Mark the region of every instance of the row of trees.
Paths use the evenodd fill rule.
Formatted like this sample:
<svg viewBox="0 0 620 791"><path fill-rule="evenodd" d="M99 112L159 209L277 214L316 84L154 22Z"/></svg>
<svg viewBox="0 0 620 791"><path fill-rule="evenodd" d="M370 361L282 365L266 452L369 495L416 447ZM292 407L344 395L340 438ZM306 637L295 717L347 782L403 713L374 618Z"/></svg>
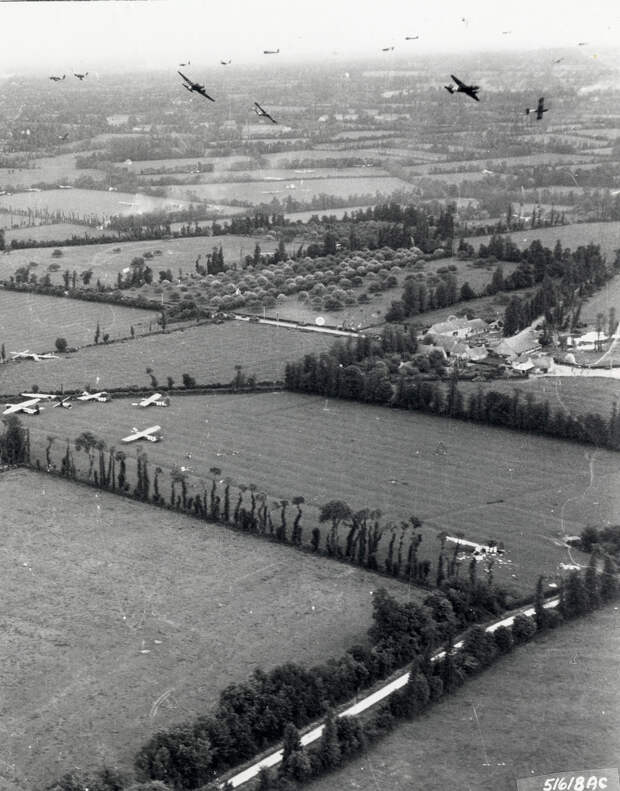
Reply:
<svg viewBox="0 0 620 791"><path fill-rule="evenodd" d="M374 623L369 632L371 647L354 646L340 658L309 669L290 663L266 673L257 668L246 684L232 684L222 692L214 713L157 733L139 751L134 762L138 783L131 786L132 791L180 791L202 787L207 791L232 787L213 778L281 739L283 757L277 769L262 769L258 776L258 791L291 791L303 783L340 767L391 731L403 720L414 720L431 706L503 657L544 631L559 627L563 622L588 614L618 598L617 569L609 557L593 557L584 575L576 571L560 582L558 607L544 607L544 578L539 578L535 594L535 616L516 614L510 626L502 625L489 632L480 625L468 627L458 651L454 646L457 627L449 602L439 593L427 598L422 606L398 603L381 588L373 599ZM336 716L335 706L404 665L410 666L406 683L364 717ZM106 768L96 772L67 774L45 791L123 791L131 780ZM322 737L309 747L302 747L300 727L322 718Z"/></svg>

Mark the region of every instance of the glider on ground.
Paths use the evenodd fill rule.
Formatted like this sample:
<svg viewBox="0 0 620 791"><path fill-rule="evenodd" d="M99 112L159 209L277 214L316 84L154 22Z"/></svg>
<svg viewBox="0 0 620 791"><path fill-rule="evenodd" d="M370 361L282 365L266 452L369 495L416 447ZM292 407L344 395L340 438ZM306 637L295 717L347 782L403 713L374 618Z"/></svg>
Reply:
<svg viewBox="0 0 620 791"><path fill-rule="evenodd" d="M162 440L161 427L156 425L140 431L134 427L131 434L121 439L122 442L127 443L143 439L153 442L155 442Z"/></svg>

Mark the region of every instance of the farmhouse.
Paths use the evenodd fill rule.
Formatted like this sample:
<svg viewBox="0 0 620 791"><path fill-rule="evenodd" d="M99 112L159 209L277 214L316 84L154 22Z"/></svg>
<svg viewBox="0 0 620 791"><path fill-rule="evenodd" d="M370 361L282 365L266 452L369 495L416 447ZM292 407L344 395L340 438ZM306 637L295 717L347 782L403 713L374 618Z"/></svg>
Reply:
<svg viewBox="0 0 620 791"><path fill-rule="evenodd" d="M510 338L505 338L492 349L499 355L505 357L511 360L517 359L520 355L539 350L541 347L538 337L538 333L530 327L528 327Z"/></svg>
<svg viewBox="0 0 620 791"><path fill-rule="evenodd" d="M479 337L483 335L487 332L488 326L484 320L479 318L472 319L458 318L455 316L450 316L447 321L437 323L431 326L428 330L429 334L447 336L462 339L466 339L472 337Z"/></svg>

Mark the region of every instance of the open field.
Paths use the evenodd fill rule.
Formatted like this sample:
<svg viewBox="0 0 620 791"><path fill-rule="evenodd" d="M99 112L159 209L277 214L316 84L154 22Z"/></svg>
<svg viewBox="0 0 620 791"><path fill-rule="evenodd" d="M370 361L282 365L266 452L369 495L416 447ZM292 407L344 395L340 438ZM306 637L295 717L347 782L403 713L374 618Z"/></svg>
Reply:
<svg viewBox="0 0 620 791"><path fill-rule="evenodd" d="M47 389L82 389L88 384L93 387L106 388L134 385L147 386L151 380L144 370L150 366L162 387L169 376L180 386L183 373L189 373L200 384L231 382L235 375L235 366L240 364L245 375L255 375L258 380L283 380L285 362L297 359L307 353L323 351L331 346L335 336L313 332L307 332L239 321L228 321L221 325L209 324L105 346L83 348L77 353L44 362L22 361L0 366L0 391L7 393L17 393L37 383L43 393ZM71 300L55 300L69 311L75 304L100 309L114 322L119 335L128 335L130 323L116 306L81 303ZM143 321L150 315L147 311L136 311ZM57 334L50 333L52 349ZM93 343L94 329L86 342ZM6 342L7 351L15 349ZM24 349L27 344L23 343L16 350Z"/></svg>
<svg viewBox="0 0 620 791"><path fill-rule="evenodd" d="M257 666L267 669L290 660L309 665L337 656L353 644L363 642L371 622L372 592L379 580L369 573L177 515L23 469L1 474L0 489L4 516L0 520L3 660L0 666L0 717L4 727L0 787L9 791L27 791L43 786L77 766L94 768L103 764L129 771L136 750L156 731L210 710L219 692L228 684L245 680ZM394 595L407 590L399 582L381 580Z"/></svg>
<svg viewBox="0 0 620 791"><path fill-rule="evenodd" d="M69 239L74 235L79 237L86 236L92 238L96 238L110 232L102 229L83 225L66 223L50 224L33 226L25 224L29 221L23 216L14 215L12 221L24 222L24 227L5 229L5 242L8 247L13 239L20 241L28 240L39 241L61 240ZM0 215L1 220L9 215Z"/></svg>
<svg viewBox="0 0 620 791"><path fill-rule="evenodd" d="M552 410L564 409L566 413L576 417L589 412L597 412L606 420L610 417L614 399L618 400L619 390L617 381L603 378L559 377L532 377L527 379L497 380L486 382L459 382L459 388L466 397L478 391L480 386L484 390L494 390L510 394L518 389L525 396L529 393L533 393L537 402L548 400Z"/></svg>
<svg viewBox="0 0 620 791"><path fill-rule="evenodd" d="M568 225L543 228L528 229L520 232L512 232L508 235L521 250L527 247L536 239L540 240L543 245L552 249L559 238L564 247L568 247L574 250L581 245L585 246L590 243L599 244L609 263L613 263L616 249L620 248L620 222L594 222L592 223L577 223ZM466 241L471 243L477 251L480 244L488 244L491 236L480 236L476 237L468 237Z"/></svg>
<svg viewBox="0 0 620 791"><path fill-rule="evenodd" d="M111 339L129 336L131 324L138 335L148 330L149 322L156 328L157 312L105 303L90 302L0 289L0 344L4 343L7 352L28 349L35 352L54 351L56 338L63 336L71 347L94 342L94 333L99 322L101 335L108 333ZM34 364L38 367L59 364L62 360L52 360ZM0 377L0 390L4 379L5 371L13 365L1 368Z"/></svg>
<svg viewBox="0 0 620 791"><path fill-rule="evenodd" d="M263 168L257 169L251 168L235 172L234 177L240 179L244 179L250 182L273 182L277 185L279 181L293 182L303 180L304 185L314 181L328 178L333 179L347 179L389 177L389 173L381 168L353 167L348 168L338 167L327 167L296 170L289 168ZM222 178L232 179L231 174L218 171L211 173L207 172L199 175L200 185L223 183ZM187 184L188 189L195 185ZM235 184L231 181L226 184Z"/></svg>
<svg viewBox="0 0 620 791"><path fill-rule="evenodd" d="M614 307L616 311L616 317L620 317L620 274L616 274L614 278L607 282L603 288L584 302L580 317L581 321L587 322L591 326L595 328L597 316L600 312L604 314L603 325L606 328L610 308ZM620 249L620 235L616 243Z"/></svg>
<svg viewBox="0 0 620 791"><path fill-rule="evenodd" d="M79 189L63 190L59 189L36 192L27 192L10 195L0 196L0 205L10 211L12 209L48 211L52 213L56 211L71 213L84 218L96 217L101 219L116 215L123 215L178 208L183 208L187 205L184 200L157 198L139 194Z"/></svg>
<svg viewBox="0 0 620 791"><path fill-rule="evenodd" d="M150 462L168 470L174 465L186 465L185 454L191 453L191 480L200 492L214 465L240 485L254 483L273 499L306 497L304 524L306 532L314 525L318 508L331 499L344 499L354 508L380 508L386 520L406 519L414 513L426 523L420 554L435 561L438 550L437 533L463 531L467 539L483 541L493 538L506 544L508 562L496 568L496 578L525 594L533 590L539 573L553 578L559 561L570 562L571 554L559 539L562 534L576 534L587 524L617 523L620 513L620 467L617 454L548 438L384 408L291 393L281 393L174 397L168 409L139 410L131 405L132 399L116 399L110 404L77 404L72 410L48 409L36 417L26 418L36 455L43 460L47 435L58 436L56 464L64 451L63 438L74 438L87 428L113 446L134 426L161 424L164 440L146 448ZM440 441L447 447L447 454L436 453ZM76 463L86 464L85 455L76 453ZM136 457L136 446L127 446L128 456Z"/></svg>
<svg viewBox="0 0 620 791"><path fill-rule="evenodd" d="M105 179L105 172L95 169L88 169L76 170L73 156L59 156L55 158L49 158L44 161L40 159L35 167L26 169L14 168L15 169L0 168L0 186L3 190L10 185L16 188L21 186L27 188L37 184L66 184L81 176L88 176L94 179Z"/></svg>
<svg viewBox="0 0 620 791"><path fill-rule="evenodd" d="M460 788L481 791L514 791L516 779L575 769L617 767L619 762L620 704L616 670L620 641L618 607L609 607L547 634L505 658L413 722L399 722L395 730L358 759L308 786L311 791L375 791L379 789L441 791Z"/></svg>
<svg viewBox="0 0 620 791"><path fill-rule="evenodd" d="M240 259L253 254L257 242L264 253L273 253L278 245L277 241L258 236L250 237L235 235L205 236L148 241L123 242L94 245L73 245L62 248L63 255L59 258L53 257L53 248L22 249L12 251L7 255L0 256L0 279L7 279L19 268L35 260L39 265L35 272L40 279L46 273L49 265L55 263L60 264L60 270L50 273L52 283L63 283L62 276L65 270L81 272L92 268L93 274L90 286L94 288L98 278L105 285L115 285L118 272L128 267L133 258L158 251L162 253L144 261L153 269L155 284L159 278L159 271L170 269L176 279L179 268L186 272L195 272L195 262L199 255L205 256L221 246L226 264L238 263Z"/></svg>
<svg viewBox="0 0 620 791"><path fill-rule="evenodd" d="M318 179L310 180L299 177L284 184L267 181L260 182L256 181L222 184L174 185L166 188L170 200L191 200L190 195L195 195L204 201L226 202L233 199L249 201L253 203L269 202L274 194L284 200L289 195L300 200L309 200L314 196L325 194L343 198L355 195L371 194L374 198L376 192L387 194L397 190L409 189L407 182L397 178L381 176L376 178L366 176L353 179ZM296 189L287 189L293 184Z"/></svg>

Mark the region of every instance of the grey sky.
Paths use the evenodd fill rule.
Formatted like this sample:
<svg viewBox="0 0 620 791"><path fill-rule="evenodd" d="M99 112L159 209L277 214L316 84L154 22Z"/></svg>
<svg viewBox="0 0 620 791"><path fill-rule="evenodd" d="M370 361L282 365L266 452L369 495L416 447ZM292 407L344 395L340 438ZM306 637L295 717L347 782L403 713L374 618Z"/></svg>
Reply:
<svg viewBox="0 0 620 791"><path fill-rule="evenodd" d="M144 2L39 2L0 3L0 29L4 32L0 57L0 75L19 72L54 71L107 67L172 66L189 58L198 68L217 64L220 58L232 57L233 63L248 64L265 59L262 49L281 48L280 60L291 62L299 58L336 59L365 54L385 59L405 53L453 50L506 49L537 47L577 46L578 41L588 41L583 55L594 57L597 47L616 45L620 37L620 8L615 0L590 0L586 3L567 0L522 0L516 4L489 0L448 0L432 3L409 0L234 0L218 3L203 0L155 0ZM381 47L395 45L394 53L380 53ZM405 35L420 36L418 41L404 41Z"/></svg>

